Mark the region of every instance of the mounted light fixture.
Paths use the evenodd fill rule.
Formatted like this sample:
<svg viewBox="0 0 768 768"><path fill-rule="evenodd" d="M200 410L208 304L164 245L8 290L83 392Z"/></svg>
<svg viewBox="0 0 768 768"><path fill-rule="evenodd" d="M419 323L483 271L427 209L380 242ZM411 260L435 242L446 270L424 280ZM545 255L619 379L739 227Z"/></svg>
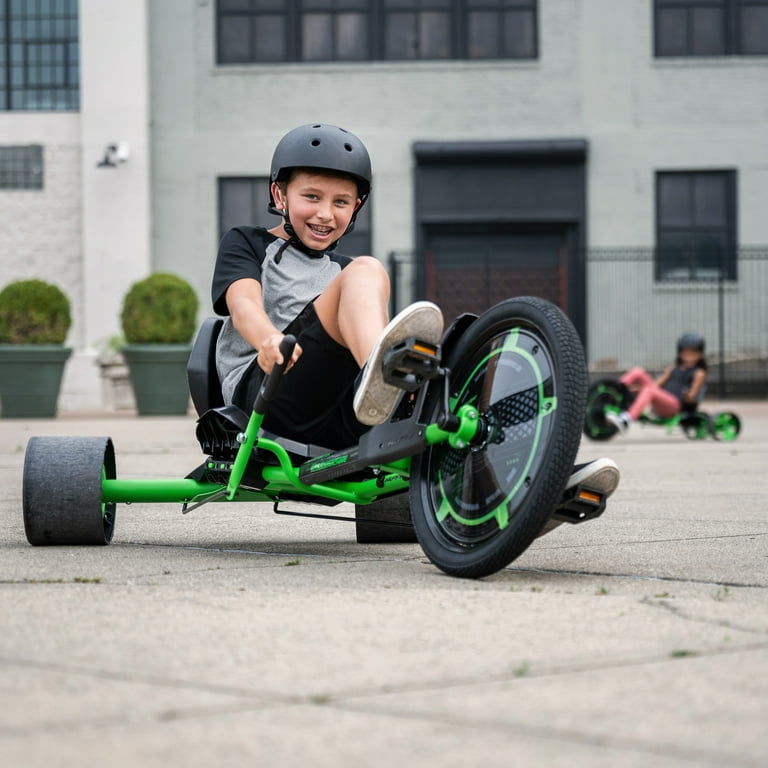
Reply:
<svg viewBox="0 0 768 768"><path fill-rule="evenodd" d="M129 145L125 142L109 143L105 146L104 155L101 161L97 165L98 168L116 168L122 163L126 162L130 155Z"/></svg>

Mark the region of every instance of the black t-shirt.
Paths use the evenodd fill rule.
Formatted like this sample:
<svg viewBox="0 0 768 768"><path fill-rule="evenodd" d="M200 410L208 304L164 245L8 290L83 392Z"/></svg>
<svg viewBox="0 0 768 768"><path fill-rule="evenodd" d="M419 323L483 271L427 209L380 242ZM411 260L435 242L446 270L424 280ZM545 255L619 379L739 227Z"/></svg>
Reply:
<svg viewBox="0 0 768 768"><path fill-rule="evenodd" d="M311 255L260 227L241 226L229 230L221 240L212 283L212 303L217 314L227 316L217 344L217 368L222 385L225 402L229 402L242 375L257 353L232 326L225 297L228 287L238 279L253 278L261 284L265 312L275 327L283 331L309 303L321 294L352 258L332 252Z"/></svg>

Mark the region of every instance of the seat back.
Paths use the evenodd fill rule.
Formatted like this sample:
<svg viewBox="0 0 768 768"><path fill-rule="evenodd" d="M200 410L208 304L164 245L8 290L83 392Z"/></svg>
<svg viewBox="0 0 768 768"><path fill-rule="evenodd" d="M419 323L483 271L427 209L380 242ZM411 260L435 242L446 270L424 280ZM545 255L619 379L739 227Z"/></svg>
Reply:
<svg viewBox="0 0 768 768"><path fill-rule="evenodd" d="M197 334L187 365L187 377L190 394L197 413L201 415L208 410L220 407L224 405L221 387L216 368L216 344L224 319L216 317L209 317L204 320Z"/></svg>

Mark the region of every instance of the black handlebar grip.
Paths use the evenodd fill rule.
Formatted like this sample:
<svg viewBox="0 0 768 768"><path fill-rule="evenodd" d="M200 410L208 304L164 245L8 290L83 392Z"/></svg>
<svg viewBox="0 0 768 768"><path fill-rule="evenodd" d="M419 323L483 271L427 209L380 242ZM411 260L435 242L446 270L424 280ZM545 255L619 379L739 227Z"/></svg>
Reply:
<svg viewBox="0 0 768 768"><path fill-rule="evenodd" d="M285 335L278 347L284 361L280 364L275 364L271 372L264 379L255 400L253 410L262 414L264 413L267 405L274 397L278 389L286 367L290 361L292 355L297 341L294 335Z"/></svg>

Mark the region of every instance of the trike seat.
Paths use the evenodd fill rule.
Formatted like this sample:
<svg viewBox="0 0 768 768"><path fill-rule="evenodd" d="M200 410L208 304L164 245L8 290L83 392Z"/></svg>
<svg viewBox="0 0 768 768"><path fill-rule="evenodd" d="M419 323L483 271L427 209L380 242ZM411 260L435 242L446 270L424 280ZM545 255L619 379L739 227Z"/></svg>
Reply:
<svg viewBox="0 0 768 768"><path fill-rule="evenodd" d="M187 365L187 379L191 397L198 415L202 416L206 411L224 406L224 402L216 366L216 343L224 321L217 317L208 317L203 322L196 337Z"/></svg>
<svg viewBox="0 0 768 768"><path fill-rule="evenodd" d="M188 361L187 370L188 385L193 403L198 414L197 437L204 452L222 458L234 457L238 449L237 434L246 431L249 415L235 405L225 405L216 366L216 343L224 321L217 317L209 317L204 320L198 332ZM312 458L328 452L328 448L298 442L261 430L260 436L278 441L289 453L302 458Z"/></svg>

